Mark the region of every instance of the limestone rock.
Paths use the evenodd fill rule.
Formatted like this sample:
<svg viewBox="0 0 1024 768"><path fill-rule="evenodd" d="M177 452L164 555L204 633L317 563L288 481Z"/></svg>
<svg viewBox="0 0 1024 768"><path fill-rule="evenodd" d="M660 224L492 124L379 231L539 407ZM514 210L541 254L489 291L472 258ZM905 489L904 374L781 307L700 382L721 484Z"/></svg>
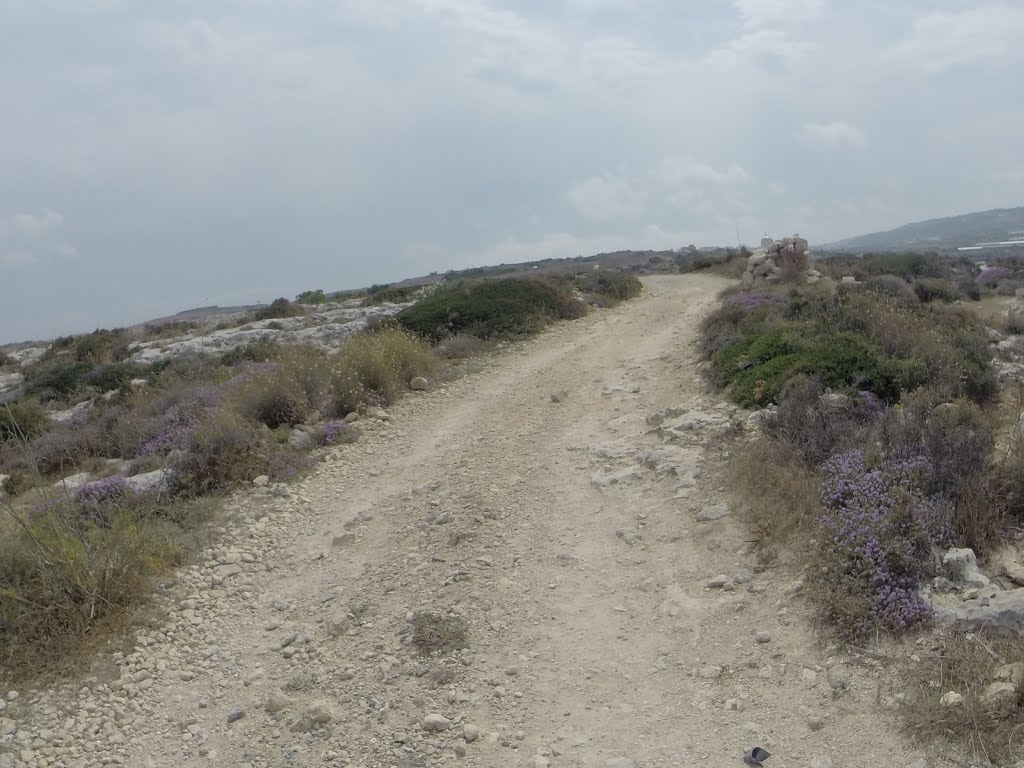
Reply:
<svg viewBox="0 0 1024 768"><path fill-rule="evenodd" d="M163 469L159 469L154 471L140 474L129 477L126 480L130 487L137 493L155 493L167 490L170 471Z"/></svg>
<svg viewBox="0 0 1024 768"><path fill-rule="evenodd" d="M429 732L438 732L448 730L451 726L451 721L442 715L434 713L435 714L429 714L422 720L422 729Z"/></svg>
<svg viewBox="0 0 1024 768"><path fill-rule="evenodd" d="M971 549L967 548L949 549L943 556L942 563L948 577L954 582L965 587L984 588L990 585L989 579L979 572L975 554Z"/></svg>
<svg viewBox="0 0 1024 768"><path fill-rule="evenodd" d="M941 697L940 702L941 706L949 708L958 707L964 703L964 698L960 693L953 691L948 691Z"/></svg>

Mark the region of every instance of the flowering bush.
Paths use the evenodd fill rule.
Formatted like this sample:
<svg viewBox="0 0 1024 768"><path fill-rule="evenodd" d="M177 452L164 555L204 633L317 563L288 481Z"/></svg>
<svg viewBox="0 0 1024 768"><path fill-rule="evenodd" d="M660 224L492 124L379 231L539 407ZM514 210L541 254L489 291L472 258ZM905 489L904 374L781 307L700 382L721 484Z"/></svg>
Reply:
<svg viewBox="0 0 1024 768"><path fill-rule="evenodd" d="M81 504L100 504L121 499L134 493L131 486L122 475L114 475L87 484L79 488L74 495L74 500Z"/></svg>
<svg viewBox="0 0 1024 768"><path fill-rule="evenodd" d="M865 614L856 618L846 615L841 629L853 635L863 634L875 626L900 632L931 619L931 608L918 592L919 581L929 575L931 546L948 544L951 536L952 509L945 501L925 496L930 470L928 462L922 457L900 460L887 459L874 464L867 460L863 451L857 450L834 457L825 464L825 478L821 487L822 514L816 522L826 539L825 583L831 594L825 608L836 618L842 611L843 597L854 596L865 606Z"/></svg>
<svg viewBox="0 0 1024 768"><path fill-rule="evenodd" d="M740 308L746 311L751 311L768 306L775 306L784 303L781 297L773 294L765 293L741 293L729 297L726 301L726 303Z"/></svg>
<svg viewBox="0 0 1024 768"><path fill-rule="evenodd" d="M976 284L988 287L993 287L1003 280L1013 277L1014 273L1010 269L1003 267L988 267L980 272L975 279Z"/></svg>
<svg viewBox="0 0 1024 768"><path fill-rule="evenodd" d="M321 431L323 445L334 445L354 442L358 436L355 429L343 421L335 420L324 424Z"/></svg>

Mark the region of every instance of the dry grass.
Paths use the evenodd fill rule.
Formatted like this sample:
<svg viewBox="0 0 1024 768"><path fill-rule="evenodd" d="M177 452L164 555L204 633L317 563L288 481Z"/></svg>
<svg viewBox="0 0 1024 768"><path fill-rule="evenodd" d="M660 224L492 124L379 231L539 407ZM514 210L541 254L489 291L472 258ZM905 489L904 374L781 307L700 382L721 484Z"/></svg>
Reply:
<svg viewBox="0 0 1024 768"><path fill-rule="evenodd" d="M407 331L394 327L385 327L349 337L333 362L332 394L335 411L340 415L345 415L365 405L387 405L394 401L408 386L411 379L417 376L428 376L435 370L436 358L427 343Z"/></svg>
<svg viewBox="0 0 1024 768"><path fill-rule="evenodd" d="M945 630L931 637L932 648L919 652L921 663L904 669L897 684L905 696L902 707L903 724L908 734L925 744L937 747L945 744L964 751L970 761L987 760L999 765L1007 765L1024 755L1024 699L1020 685L1016 699L1002 710L995 710L984 703L983 694L994 678L998 669L1007 665L1024 662L1024 638L989 632L976 633L960 630ZM953 707L943 706L939 700L950 690L963 696L963 704Z"/></svg>
<svg viewBox="0 0 1024 768"><path fill-rule="evenodd" d="M758 537L764 553L774 558L786 552L805 552L810 538L811 523L820 508L818 492L820 481L816 474L808 469L796 451L764 438L762 438L737 448L726 470L743 520Z"/></svg>
<svg viewBox="0 0 1024 768"><path fill-rule="evenodd" d="M412 644L424 655L448 653L468 647L468 626L463 618L452 615L426 611L417 614L409 621L412 626Z"/></svg>
<svg viewBox="0 0 1024 768"><path fill-rule="evenodd" d="M12 504L0 503L0 511L15 527L0 540L0 666L8 678L15 679L72 671L83 658L123 626L133 611L147 599L151 578L181 564L190 548L189 534L206 510L172 502L130 501L102 510L104 522L101 526L84 522L82 515L101 513L69 501L33 516L22 515Z"/></svg>

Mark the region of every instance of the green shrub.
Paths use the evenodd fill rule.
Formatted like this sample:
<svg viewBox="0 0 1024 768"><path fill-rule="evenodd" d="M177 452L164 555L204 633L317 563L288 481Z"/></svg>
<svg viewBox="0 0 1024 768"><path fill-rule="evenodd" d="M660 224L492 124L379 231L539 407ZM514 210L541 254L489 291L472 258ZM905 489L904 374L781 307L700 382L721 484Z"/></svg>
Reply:
<svg viewBox="0 0 1024 768"><path fill-rule="evenodd" d="M254 320L259 321L271 319L286 318L302 314L302 309L292 304L288 299L282 297L276 299L269 305L265 307L261 307L254 312L253 316Z"/></svg>
<svg viewBox="0 0 1024 768"><path fill-rule="evenodd" d="M919 278L913 283L913 288L919 299L924 303L935 301L941 301L947 303L951 303L962 298L962 295L955 285L942 278Z"/></svg>
<svg viewBox="0 0 1024 768"><path fill-rule="evenodd" d="M90 387L100 392L104 392L120 388L134 379L141 379L151 375L152 371L148 367L132 363L120 362L97 366L82 377L82 381Z"/></svg>
<svg viewBox="0 0 1024 768"><path fill-rule="evenodd" d="M394 304L407 302L417 289L412 287L401 287L390 285L374 285L369 288L366 297L362 302L362 306L374 306L389 303Z"/></svg>
<svg viewBox="0 0 1024 768"><path fill-rule="evenodd" d="M14 359L4 352L0 351L0 367L14 365Z"/></svg>
<svg viewBox="0 0 1024 768"><path fill-rule="evenodd" d="M436 366L436 358L423 340L398 327L384 327L377 330L362 332L346 339L340 351L332 361L332 400L335 413L343 416L366 405L386 405L392 402L407 388L411 379L417 376L429 376Z"/></svg>
<svg viewBox="0 0 1024 768"><path fill-rule="evenodd" d="M145 337L150 340L182 336L194 329L199 327L199 323L195 321L170 321L154 324L147 324L144 329Z"/></svg>
<svg viewBox="0 0 1024 768"><path fill-rule="evenodd" d="M240 347L229 350L220 357L220 363L225 366L233 367L245 362L263 362L274 360L281 352L282 346L276 341L269 338L262 338Z"/></svg>
<svg viewBox="0 0 1024 768"><path fill-rule="evenodd" d="M500 338L509 339L532 335L556 320L577 318L586 314L586 308L564 287L550 280L522 278L512 278L488 281L463 281L439 288L399 314L396 320L409 330L436 342L453 335L463 333L486 339Z"/></svg>
<svg viewBox="0 0 1024 768"><path fill-rule="evenodd" d="M606 270L602 269L581 274L576 277L573 282L576 289L585 294L592 294L605 298L605 305L612 305L618 302L639 296L642 290L642 282L632 273L620 270Z"/></svg>
<svg viewBox="0 0 1024 768"><path fill-rule="evenodd" d="M50 505L32 519L21 518L9 507L5 508L15 527L0 540L0 664L14 678L42 672L67 671L91 645L99 645L106 633L147 595L150 578L182 563L186 547L179 522L194 523L194 509L145 497L122 497L114 503L82 504L70 500Z"/></svg>
<svg viewBox="0 0 1024 768"><path fill-rule="evenodd" d="M895 275L884 274L871 276L864 281L864 290L892 297L912 305L919 303L919 298L912 285L902 278Z"/></svg>
<svg viewBox="0 0 1024 768"><path fill-rule="evenodd" d="M191 496L201 496L225 490L241 482L251 480L267 471L268 461L264 443L255 427L229 411L219 411L195 429L189 441L185 457L174 470L172 484L176 493Z"/></svg>
<svg viewBox="0 0 1024 768"><path fill-rule="evenodd" d="M979 318L951 307L911 305L890 295L863 291L840 291L831 296L804 290L793 290L785 301L777 294L766 294L757 301L752 293L729 298L702 326L702 346L712 363L712 379L719 387L728 387L732 398L746 406L762 405L778 397L787 379L803 372L826 386L841 390L867 390L889 403L898 401L901 391L929 385L947 400L965 396L979 403L994 397L999 387L990 360L991 352Z"/></svg>
<svg viewBox="0 0 1024 768"><path fill-rule="evenodd" d="M71 397L89 386L85 378L94 368L93 364L81 362L54 361L52 362L41 362L29 367L25 373L25 385L24 390L27 395L36 396L43 402Z"/></svg>
<svg viewBox="0 0 1024 768"><path fill-rule="evenodd" d="M327 400L330 389L331 367L318 350L304 347L291 347L281 352L276 366L271 370L245 382L233 393L232 398L240 413L273 429L283 425L291 426L306 421L314 410L319 410Z"/></svg>
<svg viewBox="0 0 1024 768"><path fill-rule="evenodd" d="M23 440L29 440L47 431L51 425L46 413L37 399L22 398L13 402L0 405L0 442L12 439Z"/></svg>
<svg viewBox="0 0 1024 768"><path fill-rule="evenodd" d="M316 290L310 290L300 293L296 298L296 303L310 305L319 305L327 302L327 298L324 291L321 288Z"/></svg>

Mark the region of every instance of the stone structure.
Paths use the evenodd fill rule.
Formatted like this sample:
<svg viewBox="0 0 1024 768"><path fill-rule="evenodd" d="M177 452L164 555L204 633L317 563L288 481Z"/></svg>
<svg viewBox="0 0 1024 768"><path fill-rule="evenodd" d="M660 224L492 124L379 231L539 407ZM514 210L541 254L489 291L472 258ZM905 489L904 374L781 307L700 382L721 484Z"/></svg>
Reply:
<svg viewBox="0 0 1024 768"><path fill-rule="evenodd" d="M778 240L767 237L762 239L760 247L750 255L746 272L743 277L743 283L748 286L763 282L770 283L779 281L785 276L791 276L811 284L815 283L821 278L821 274L812 268L812 258L807 240L795 235Z"/></svg>

